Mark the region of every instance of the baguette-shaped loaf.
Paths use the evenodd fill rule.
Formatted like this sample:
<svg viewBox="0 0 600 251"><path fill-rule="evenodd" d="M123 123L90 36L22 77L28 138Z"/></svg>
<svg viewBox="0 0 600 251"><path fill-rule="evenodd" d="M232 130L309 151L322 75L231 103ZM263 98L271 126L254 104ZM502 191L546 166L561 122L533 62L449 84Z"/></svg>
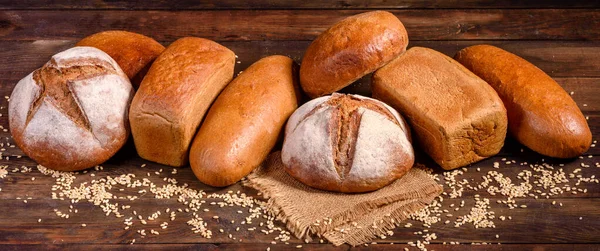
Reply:
<svg viewBox="0 0 600 251"><path fill-rule="evenodd" d="M508 112L508 127L511 134L522 144L539 153L550 157L569 158L579 156L589 149L592 139L592 134L583 114L568 93L549 76L540 69L518 56L496 47L488 45L476 45L464 49L455 54L455 59L486 81L495 89L503 101Z"/></svg>
<svg viewBox="0 0 600 251"><path fill-rule="evenodd" d="M200 38L186 37L174 42L155 60L139 88L132 102L130 112L130 120L133 137L137 152L142 158L163 164L174 166L187 165L190 143L201 121L212 102L232 78L235 61L235 53L223 46L210 40Z"/></svg>
<svg viewBox="0 0 600 251"><path fill-rule="evenodd" d="M348 17L336 23L317 37L308 48L304 55L300 71L300 80L303 90L312 98L330 94L341 89L369 73L373 72L405 51L408 43L408 36L404 26L399 19L390 12L382 11L372 11Z"/></svg>
<svg viewBox="0 0 600 251"><path fill-rule="evenodd" d="M498 153L504 143L507 129L507 114L502 102L494 90L484 81L452 59L439 52L427 48L413 47L402 55L374 73L372 87L374 97L387 103L398 110L407 117L419 143L426 153L430 155L441 167L447 170L458 168L494 155Z"/></svg>
<svg viewBox="0 0 600 251"><path fill-rule="evenodd" d="M276 55L264 58L253 64L231 82L219 96L209 111L193 142L190 153L190 164L193 171L199 180L206 184L219 187L231 185L244 177L257 167L267 156L276 143L285 122L298 106L299 90L297 79L297 68L290 58Z"/></svg>
<svg viewBox="0 0 600 251"><path fill-rule="evenodd" d="M96 33L84 38L77 43L76 46L88 46L97 48L105 52L112 57L131 80L133 87L137 89L150 66L153 61L157 57L164 51L165 47L153 39L138 33L116 30L112 30Z"/></svg>

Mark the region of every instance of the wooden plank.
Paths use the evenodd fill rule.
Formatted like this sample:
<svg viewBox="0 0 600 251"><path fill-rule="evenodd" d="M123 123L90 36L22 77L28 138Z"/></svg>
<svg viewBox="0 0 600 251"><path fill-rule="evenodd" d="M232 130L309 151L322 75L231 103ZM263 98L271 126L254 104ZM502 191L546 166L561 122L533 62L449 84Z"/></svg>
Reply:
<svg viewBox="0 0 600 251"><path fill-rule="evenodd" d="M201 211L197 212L207 223L214 236L210 239L202 238L192 232L186 223L191 217L191 213L178 213L174 221L169 221L165 208L175 209L187 207L176 199L154 199L150 196L140 195L137 191L148 187L126 188L124 192L117 191L122 186L116 186L109 191L119 196L139 194L140 198L132 201L124 199L113 199L111 203L119 202L132 208L120 210L124 217L106 216L100 208L84 200L77 203L50 199L51 187L57 180L51 177L42 175L35 170L28 173L9 173L4 179L0 179L0 242L6 244L41 244L53 242L64 243L99 243L126 244L135 238L137 243L239 243L240 237L243 243L270 243L278 234L266 235L260 232L262 219L254 220L252 225L240 224L248 215L247 208L210 205L220 199L207 199L203 207L211 210L207 212ZM549 199L516 198L517 203L528 208L510 209L494 202L504 196L491 195L484 191L466 191L461 198L450 199L446 196L440 208L448 209L452 216L441 215L441 221L428 229L429 233L436 233L438 237L433 243L456 241L463 243L477 242L526 243L596 243L600 232L600 186L596 184L583 185L589 192L584 194L566 194ZM143 168L129 162L145 163L138 160L127 161L104 165L104 170L77 175L73 188L86 181L89 186L91 180L127 173L135 173L138 179L147 178L159 187L165 184L164 177L176 178L180 185L186 183L193 189L202 189L209 193L225 193L230 190L234 192L240 191L256 197L256 191L236 185L220 189L210 188L197 181L189 168L180 168L178 174L170 174L170 169L157 164L149 164ZM468 214L475 201L475 193L482 199L487 197L491 202L489 210L495 213L495 228L476 229L468 224L457 228L452 224L458 216ZM456 176L456 180L466 179L472 184L482 181L481 176L489 171L497 171L512 179L517 183L516 174L526 168L513 165L508 167L503 165L498 169L492 167L493 161L501 161L498 157L469 168L465 174ZM412 223L412 227L399 227L394 230L394 235L376 242L383 243L405 243L422 239L420 234L414 233L424 229L418 221L406 221ZM123 229L125 219L134 216L133 210L145 218L158 210L164 213L155 220L144 224L134 218L134 225L128 230ZM585 177L596 174L597 166L582 169L581 174ZM564 166L565 173L570 173L579 167L577 161ZM54 213L54 209L70 214L70 218L60 218ZM24 158L9 165L17 167L31 161ZM292 246L303 244L302 240L291 238ZM597 162L599 157L581 160L585 163ZM137 231L143 229L148 233L145 239ZM169 223L167 230L158 226L165 221ZM165 169L159 176L153 173L161 168ZM500 220L500 215L513 218L505 221ZM149 234L151 229L159 231L160 235ZM70 205L79 211L69 213ZM461 201L465 201L465 205L456 210ZM248 227L257 227L256 231L247 231ZM444 220L450 220L451 224L444 224ZM212 219L216 214L220 219ZM281 223L275 223L279 227L283 227ZM229 233L237 239L229 238ZM474 171L479 166L481 171ZM221 234L218 229L225 229ZM146 171L152 175L146 176ZM450 191L446 185L445 191Z"/></svg>
<svg viewBox="0 0 600 251"><path fill-rule="evenodd" d="M215 234L220 227L238 238L232 241L227 235L217 234L211 239L205 239L193 234L185 222L189 219L189 214L178 216L169 226L168 230L159 229L158 224L168 220L163 217L146 225L138 223L130 230L123 229L123 219L132 216L132 209L146 216L157 210L186 208L175 199L156 200L146 195L134 201L113 200L132 207L125 211L125 218L106 217L100 208L85 201L73 204L79 213L71 213L69 219L59 218L52 210L56 208L64 212L69 210L69 201L49 200L52 185L57 181L36 171L28 173L12 172L13 168L35 167L35 163L27 157L1 161L0 165L10 165L8 176L0 180L0 213L0 228L0 243L39 244L60 241L60 243L126 243L135 238L137 243L236 243L241 238L247 243L269 243L276 235L257 234L253 231L234 231L238 227L243 229L248 227L239 224L246 215L236 213L244 208L208 206L212 200L207 199L207 206L211 211L201 213ZM495 220L496 229L477 229L467 226L459 228L439 223L429 229L430 233L437 233L439 237L436 243L455 241L464 242L541 243L595 243L600 230L600 213L596 209L600 204L600 187L596 183L580 187L588 189L587 193L563 194L550 199L534 199L530 198L516 199L519 205L528 205L527 209L511 209L493 202L503 197L489 194L484 191L465 191L460 199L444 199L444 206L457 216L467 214L474 201L475 193L492 201L491 207L497 216L511 216L514 220L506 221ZM78 175L76 184L108 176L114 177L121 174L134 173L138 177L148 179L156 184L165 184L163 177L175 177L180 184L187 183L191 189L201 189L208 193L224 193L229 190L243 192L256 197L256 191L243 188L238 184L222 189L205 186L196 180L189 168L178 168L177 175L170 174L171 168L145 161L133 156L133 149L129 146L104 165L104 170ZM524 152L520 153L512 146L509 158L495 157L478 163L468 168L465 174L458 176L459 180L464 179L473 184L482 181L481 176L491 171L497 171L517 182L516 175L526 168L515 164L493 168L493 163L514 160L518 163L525 161L532 163L539 162L541 157ZM597 173L595 164L599 159L595 157L581 160L546 160L557 165L564 162L564 169L567 174L581 168L584 178ZM423 230L418 222L412 222L415 227L395 229L394 236L377 242L386 243L404 243L421 239L414 232ZM155 229L162 232L157 236L151 235L144 239L135 231ZM128 189L118 196L137 195L139 189ZM465 206L456 211L450 205L458 205L462 200L466 201ZM302 244L301 240L291 239L292 246ZM585 168L579 166L582 162L593 167ZM583 217L586 224L581 224L578 217ZM229 224L229 220L235 220L238 224ZM216 215L220 216L219 221L211 217ZM161 169L165 169L158 175L154 174ZM554 200L564 205L552 204ZM452 216L443 219L454 220ZM139 167L146 162L146 167ZM82 222L88 226L82 227Z"/></svg>
<svg viewBox="0 0 600 251"><path fill-rule="evenodd" d="M222 41L257 40L311 40L335 22L345 17L363 12L359 10L265 10L261 11L245 10L206 11L84 11L72 10L66 16L64 11L0 11L0 40L72 39L109 29L123 29L145 34L150 34L158 40L171 40L185 36L199 36ZM510 40L520 39L587 40L600 40L600 12L592 9L481 9L475 10L453 9L431 9L429 10L397 10L391 11L403 21L412 41L423 40Z"/></svg>
<svg viewBox="0 0 600 251"><path fill-rule="evenodd" d="M410 43L409 47L419 46L432 48L452 57L457 51L468 46L484 43L494 45L514 53L526 59L553 77L574 77L595 78L600 77L600 58L595 55L600 55L600 43L595 41L579 42L539 41L415 41ZM0 80L13 81L21 78L42 65L54 54L71 47L77 42L73 40L37 40L35 41L0 41L0 58L8 59L0 61ZM241 71L260 58L271 55L278 54L289 56L299 63L306 49L309 45L310 41L259 41L233 42L227 41L221 43L237 53L239 62L236 71ZM163 45L167 46L172 41L162 41Z"/></svg>
<svg viewBox="0 0 600 251"><path fill-rule="evenodd" d="M78 250L162 250L168 251L175 250L228 250L255 251L273 250L337 250L349 250L349 246L343 245L338 247L328 244L303 244L300 249L294 245L276 244L254 244L250 245L240 244L199 244L195 243L183 244L142 244L138 243L134 245L104 244L56 244L34 245L12 245L0 244L1 250L50 250L48 251L69 249ZM452 245L432 244L427 246L428 250L449 251L480 251L484 250L499 251L503 250L520 251L540 250L549 251L562 251L566 250L577 251L595 251L600 250L599 245L589 244L530 244L474 245L468 244ZM392 245L387 244L370 244L366 246L353 247L352 250L403 250L403 248L411 248L408 250L419 250L406 244L400 244L396 243Z"/></svg>
<svg viewBox="0 0 600 251"><path fill-rule="evenodd" d="M267 228L257 226L260 220L251 225L244 225L205 218L207 228L213 231L213 238L207 239L193 233L185 222L192 217L180 213L174 222L164 218L141 225L138 220L133 220L134 224L126 231L122 220L118 221L112 216L104 217L99 209L91 208L79 204L75 206L81 213L72 215L69 219L58 219L52 211L30 206L24 207L3 200L1 207L6 212L20 212L11 219L0 219L0 241L4 244L40 244L56 242L62 243L129 244L134 238L136 243L238 243L254 244L271 242L278 236L278 232L267 235L259 231ZM517 243L597 243L597 237L600 233L600 216L597 209L600 204L600 199L562 199L563 207L557 208L548 203L529 204L530 208L514 210L492 209L498 216L510 216L511 220L494 220L496 228L475 228L469 225L465 225L458 228L452 224L436 223L430 228L423 228L419 222L410 220L406 222L414 225L407 228L402 226L395 228L393 236L389 236L385 240L379 239L373 240L379 243L407 243L422 240L422 234L414 233L427 229L429 234L434 233L439 237L431 243L453 242L468 243L475 242L500 243L504 244ZM217 208L219 215L233 216L223 218L229 220L234 219L240 223L244 218L238 214L230 213L228 208ZM146 204L133 204L132 207L152 209L152 204L149 200ZM465 215L472 206L468 205L459 211L452 211L456 215ZM293 236L288 242L294 246L305 243ZM37 222L38 214L30 215L25 213L34 213L39 211L44 212L46 216L39 216L43 221ZM166 220L169 224L167 229L161 229L159 225ZM137 230L145 230L147 236L142 238ZM159 231L160 235L149 234L151 229ZM447 203L460 203L461 200L448 200ZM442 217L443 220L449 219L453 222L456 217ZM276 222L275 227L283 227L282 222ZM247 231L251 227L257 227L256 231ZM472 204L472 197L464 200ZM309 243L320 243L318 238ZM45 203L36 203L36 206L45 206ZM210 217L207 212L200 215ZM240 226L240 231L234 230ZM218 232L223 229L223 233Z"/></svg>
<svg viewBox="0 0 600 251"><path fill-rule="evenodd" d="M597 244L520 244L516 245L512 244L505 244L499 245L495 243L492 245L486 245L466 243L467 244L454 245L446 244L448 245L436 244L427 245L428 250L449 251L461 251L463 250L468 251L472 250L483 251L504 251L508 250L513 251L529 251L533 250L554 251L560 251L569 250L576 251L581 250L596 251L600 250ZM383 245L373 245L356 247L355 250L369 250L373 249L378 250L401 250L398 246L382 244ZM409 250L419 250L414 247L408 245ZM408 246L400 245L401 249Z"/></svg>
<svg viewBox="0 0 600 251"><path fill-rule="evenodd" d="M201 10L224 9L394 9L467 8L591 8L598 7L599 2L582 0L566 1L555 0L537 1L516 1L503 0L499 1L487 0L466 0L462 1L448 0L435 0L419 1L415 0L401 1L391 1L379 0L367 1L355 0L333 1L310 1L294 0L284 1L262 0L237 1L233 0L209 1L148 1L141 4L134 1L74 1L70 0L52 1L33 1L29 0L19 1L0 0L0 9L15 9L34 10L41 9L48 10L65 9L69 10L76 9L84 9L97 10L101 9L112 10Z"/></svg>

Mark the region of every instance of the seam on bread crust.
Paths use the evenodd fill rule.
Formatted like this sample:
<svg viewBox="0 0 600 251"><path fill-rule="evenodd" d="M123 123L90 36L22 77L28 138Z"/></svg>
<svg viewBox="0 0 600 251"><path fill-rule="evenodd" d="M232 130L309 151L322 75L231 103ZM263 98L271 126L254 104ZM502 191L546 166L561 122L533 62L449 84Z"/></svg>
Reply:
<svg viewBox="0 0 600 251"><path fill-rule="evenodd" d="M334 93L329 100L318 106L327 105L334 108L332 119L330 122L330 129L334 161L333 162L335 170L343 184L345 178L350 172L353 164L357 141L362 117L362 113L359 108L367 109L382 115L385 118L397 125L400 126L400 122L395 117L388 109L373 101L368 99L364 99L349 95Z"/></svg>

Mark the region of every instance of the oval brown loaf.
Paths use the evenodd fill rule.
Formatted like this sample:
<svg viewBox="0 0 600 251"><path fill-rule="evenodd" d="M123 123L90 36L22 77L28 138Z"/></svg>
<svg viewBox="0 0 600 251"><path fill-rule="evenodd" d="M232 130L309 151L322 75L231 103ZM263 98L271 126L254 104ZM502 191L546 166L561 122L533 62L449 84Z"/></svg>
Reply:
<svg viewBox="0 0 600 251"><path fill-rule="evenodd" d="M414 164L414 154L410 139L410 130L400 115L392 108L377 100L356 95L345 95L335 93L331 96L325 96L309 101L294 112L287 123L281 157L287 173L308 186L324 190L349 193L373 191L390 183L407 173Z"/></svg>
<svg viewBox="0 0 600 251"><path fill-rule="evenodd" d="M84 38L77 43L76 46L88 46L97 48L105 52L115 60L130 79L135 89L137 89L147 71L154 59L166 48L153 39L138 33L116 30L112 30L96 33Z"/></svg>
<svg viewBox="0 0 600 251"><path fill-rule="evenodd" d="M592 139L592 134L583 114L568 93L549 76L537 67L518 56L496 47L488 45L476 45L464 49L455 54L455 59L489 83L497 92L502 99L508 111L508 126L511 133L518 141L538 153L552 157L565 158L572 158L580 155L589 149Z"/></svg>
<svg viewBox="0 0 600 251"><path fill-rule="evenodd" d="M214 102L195 138L190 153L190 162L193 172L199 180L208 185L221 187L233 184L247 175L263 161L274 146L287 119L298 106L299 90L297 79L297 68L290 58L283 56L269 56L258 61L245 70L230 83Z"/></svg>
<svg viewBox="0 0 600 251"><path fill-rule="evenodd" d="M303 57L300 72L300 80L303 90L312 98L329 94L339 90L371 72L379 68L405 51L408 43L408 35L403 25L397 17L387 11L372 11L348 17L335 24L316 38L308 48Z"/></svg>
<svg viewBox="0 0 600 251"><path fill-rule="evenodd" d="M132 102L130 112L131 129L137 152L142 158L163 164L174 166L187 165L190 144L204 115L213 101L232 78L235 62L235 53L223 46L210 40L200 38L188 37L179 39L171 44L153 63L136 94Z"/></svg>
<svg viewBox="0 0 600 251"><path fill-rule="evenodd" d="M502 102L494 90L484 81L457 62L439 52L430 49L419 47L413 47L391 62L374 73L372 83L373 97L383 101L395 108L406 116L422 148L429 155L443 168L448 170L464 166L497 154L503 146L507 129L507 114Z"/></svg>
<svg viewBox="0 0 600 251"><path fill-rule="evenodd" d="M50 61L21 80L15 87L10 97L9 110L9 124L12 137L23 152L43 166L59 171L77 171L103 163L116 153L128 139L129 129L127 113L133 92L129 79L110 56L96 48L88 47L75 47L52 56Z"/></svg>

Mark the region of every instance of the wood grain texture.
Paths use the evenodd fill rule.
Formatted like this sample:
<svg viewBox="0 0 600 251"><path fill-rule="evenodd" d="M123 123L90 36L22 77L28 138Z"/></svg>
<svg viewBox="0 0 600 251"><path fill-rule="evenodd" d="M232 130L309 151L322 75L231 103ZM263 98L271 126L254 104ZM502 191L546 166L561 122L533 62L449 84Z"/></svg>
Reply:
<svg viewBox="0 0 600 251"><path fill-rule="evenodd" d="M339 251L342 250L391 250L403 250L403 248L413 248L411 250L418 250L406 244L398 243L370 244L352 248L345 246L335 247L331 245L309 244L303 244L301 249L296 248L296 245L274 244L254 244L250 245L240 244L195 244L191 243L187 244L137 244L128 246L116 244L62 244L40 245L33 244L21 245L0 245L1 250L38 250L42 249L51 251L56 250L74 249L79 250L155 250L159 251L184 250L228 250L255 251L273 250L308 250L312 251L331 250ZM555 251L562 251L566 250L577 251L596 251L600 249L597 245L591 244L508 244L498 245L494 243L493 245L473 245L469 244L452 245L434 244L428 245L429 250L446 251L484 251L488 250L495 251L528 251L532 250Z"/></svg>
<svg viewBox="0 0 600 251"><path fill-rule="evenodd" d="M409 47L418 46L427 47L441 52L451 57L458 51L468 46L485 43L500 47L522 57L538 67L553 77L563 77L596 78L600 77L600 58L596 56L600 54L600 42L592 41L580 42L566 41L496 41L413 41L409 43ZM72 47L79 40L37 40L33 41L0 41L0 57L7 60L0 60L0 79L4 80L19 79L44 64L54 54ZM243 70L256 61L263 57L278 54L289 56L299 63L306 49L311 41L226 41L221 43L235 52L239 56L236 72ZM173 41L160 41L163 45L167 46Z"/></svg>
<svg viewBox="0 0 600 251"><path fill-rule="evenodd" d="M137 193L146 187L126 188L124 192L119 192L117 186L111 190L115 196L137 195L141 197L133 201L125 199L112 199L111 203L131 206L130 210L120 210L124 217L106 216L100 208L84 200L77 203L50 199L51 187L58 181L35 170L35 162L23 157L17 161L1 161L0 165L9 164L9 170L23 166L34 167L30 173L10 172L4 179L0 179L0 212L11 212L0 214L0 242L4 244L43 244L51 242L65 244L69 243L126 244L133 239L138 243L219 243L236 244L241 238L243 243L270 243L278 234L266 235L258 231L246 231L250 227L257 227L262 220L255 220L252 225L239 224L248 214L243 207L220 207L209 203L220 199L207 199L203 207L211 211L198 213L207 222L214 235L211 239L203 238L192 232L186 223L191 217L191 213L179 213L173 222L165 214L143 225L135 218L133 226L128 230L123 229L123 219L134 216L133 211L145 217L158 210L186 208L184 204L174 199L154 199L151 195ZM588 193L560 195L549 199L517 198L517 203L527 205L527 208L510 209L494 202L504 196L491 195L484 191L466 191L461 198L443 200L442 209L448 209L454 216L441 218L454 221L457 216L467 214L474 203L475 193L492 201L489 210L495 212L495 228L474 229L470 224L456 228L451 224L438 223L429 228L429 233L436 233L438 237L433 243L456 241L463 243L479 242L524 243L596 243L600 230L600 187L597 183L579 186L588 189ZM256 191L242 187L238 184L225 188L211 188L197 181L189 168L178 168L178 174L170 174L171 168L130 157L125 160L110 161L104 165L104 170L78 174L73 186L108 176L115 177L121 174L133 173L140 179L145 178L159 186L166 184L164 177L176 178L181 184L187 183L191 189L203 190L208 193L225 193L230 190L234 192L240 191L256 197ZM482 181L481 175L490 171L498 171L516 180L516 175L526 168L515 165L501 165L500 169L493 168L492 162L503 162L499 156L468 167L468 172L457 177L474 183ZM408 220L413 226L395 228L394 235L382 240L375 240L379 243L405 243L417 240L421 237L413 232L424 230L419 222ZM579 162L591 164L598 161L598 156L594 158L565 162L564 171L569 174L580 167ZM71 205L80 212L71 214L68 219L55 216L54 208L67 213ZM148 235L143 239L136 231L142 229L160 231L160 235ZM586 177L597 173L596 166L582 169L580 174ZM305 244L300 240L293 238L289 241L291 246ZM158 225L165 221L169 223L168 229L161 229ZM512 220L500 221L500 216L511 216ZM454 210L464 200L465 206ZM144 168L140 167L141 163L148 163ZM225 233L219 233L218 229L224 229ZM228 238L228 233L237 239ZM441 173L441 169L436 169L435 173ZM156 174L161 168L165 171ZM553 200L560 204L552 205ZM275 226L283 227L280 222ZM241 215L237 210L244 210ZM220 219L213 219L216 214ZM450 191L446 186L445 191Z"/></svg>
<svg viewBox="0 0 600 251"><path fill-rule="evenodd" d="M350 250L348 245L336 247L330 244L318 244L318 238L310 243L292 237L288 243L271 244L278 232L268 234L247 230L265 220L255 220L252 226L240 224L248 214L247 208L210 205L220 199L208 198L202 207L211 210L198 212L214 233L210 240L194 234L187 222L193 214L183 211L172 221L166 217L165 208L184 209L188 206L175 199L155 199L152 194L139 191L148 187L127 188L118 185L110 191L118 197L109 201L132 207L119 210L125 217L106 216L101 208L86 200L75 202L51 199L52 187L58 179L39 173L35 163L14 146L7 129L7 99L17 81L46 62L53 54L71 47L80 39L95 32L111 29L123 29L148 35L167 45L180 37L197 36L219 41L237 53L236 74L264 56L278 54L287 55L299 63L310 41L333 23L345 17L373 9L389 9L403 21L409 33L410 45L432 48L450 56L466 46L484 43L495 45L521 56L549 74L572 96L588 119L595 141L600 137L600 1L566 1L458 0L392 1L383 0L299 1L250 0L246 1L150 1L94 0L20 1L0 0L0 63L0 167L9 171L0 181L0 250L62 250L69 249L122 250L264 250L296 250L299 244L303 250ZM496 202L507 196L466 189L460 198L445 198L442 205L453 216L440 215L442 220L427 230L439 237L426 247L431 250L600 250L600 185L585 183L576 186L587 192L566 192L550 198L517 198L515 202L528 208L511 209ZM499 172L517 185L522 181L517 176L530 167L518 163L549 163L568 174L575 173L584 177L599 176L600 145L590 149L582 158L564 160L547 158L535 153L509 138L500 154L467 167L457 180L473 185L480 184L487 173ZM175 169L138 158L131 140L98 171L78 172L73 185L90 185L93 180L130 173L161 186L167 184L166 178L176 178L179 183L209 193L241 192L259 198L257 191L242 187L239 183L226 188L209 187L199 182L188 166ZM417 250L405 243L423 240L424 228L420 222L408 220L413 226L396 228L393 235L372 244L356 247L352 250ZM495 228L474 228L470 223L457 228L453 224L457 217L468 214L477 196L491 200L489 210L495 213ZM145 218L160 209L164 213L145 225L135 218L130 229L124 229L123 219L134 216L134 210ZM342 91L370 95L370 80L367 76ZM417 161L433 168L436 174L443 175L443 171L417 147ZM56 216L55 209L70 214L69 219ZM568 184L574 187L578 178L572 176ZM147 235L144 239L137 231L145 228ZM160 229L161 222L169 222L168 229ZM511 220L500 221L499 216L511 216ZM124 196L138 196L137 200L130 201ZM149 234L151 229L158 230L160 235ZM32 172L21 172L24 167L32 168ZM491 245L470 244L482 242L495 243ZM452 241L461 245L443 245ZM452 190L445 184L445 193ZM280 221L274 226L284 228ZM501 165L494 169L495 161Z"/></svg>
<svg viewBox="0 0 600 251"><path fill-rule="evenodd" d="M164 0L158 1L110 1L106 0L96 1L75 1L71 0L49 1L36 1L28 0L20 1L0 0L0 9L24 9L28 10L43 9L83 9L132 10L199 10L222 9L384 9L443 8L590 8L597 7L600 3L596 1L575 0L569 1L554 0L520 1L503 0L499 1L489 0L432 0L420 1L416 0L394 1L378 0L366 1L358 0L324 1L288 0L290 1L264 0L237 1L233 0L209 1L168 1Z"/></svg>
<svg viewBox="0 0 600 251"><path fill-rule="evenodd" d="M0 11L0 40L11 40L68 39L79 38L101 31L111 29L122 29L144 34L152 34L153 38L160 40L172 40L185 36L198 36L221 41L258 40L311 40L332 24L348 16L364 12L360 10L266 10L262 11L242 10L200 11L86 11L72 10L66 16L64 11L39 11ZM424 40L510 40L523 39L538 40L542 39L565 40L600 40L600 12L592 9L479 9L475 10L455 9L432 9L430 10L396 10L392 11L406 25L411 41Z"/></svg>

